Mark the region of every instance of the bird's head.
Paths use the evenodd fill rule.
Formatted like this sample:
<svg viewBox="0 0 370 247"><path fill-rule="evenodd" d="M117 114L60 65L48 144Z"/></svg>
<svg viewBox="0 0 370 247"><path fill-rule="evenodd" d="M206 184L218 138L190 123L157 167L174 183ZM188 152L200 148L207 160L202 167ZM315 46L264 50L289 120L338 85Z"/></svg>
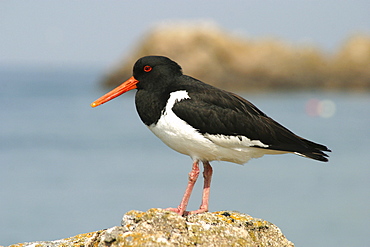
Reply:
<svg viewBox="0 0 370 247"><path fill-rule="evenodd" d="M133 68L133 76L124 82L119 86L98 99L91 104L92 107L96 107L113 99L124 93L133 89L144 90L159 90L166 88L170 84L175 81L175 78L182 75L182 70L180 66L175 62L168 58L163 56L146 56L139 59L135 64Z"/></svg>

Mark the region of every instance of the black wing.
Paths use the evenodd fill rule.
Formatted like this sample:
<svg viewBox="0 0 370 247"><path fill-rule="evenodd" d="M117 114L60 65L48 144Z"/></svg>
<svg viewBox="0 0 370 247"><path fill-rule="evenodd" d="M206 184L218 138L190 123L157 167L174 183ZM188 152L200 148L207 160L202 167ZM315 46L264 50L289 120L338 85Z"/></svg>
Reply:
<svg viewBox="0 0 370 247"><path fill-rule="evenodd" d="M328 161L328 155L322 151L330 151L326 146L310 141L298 136L269 117L248 101L238 95L218 89L206 84L198 85L195 87L188 86L185 90L189 93L190 99L183 100L175 104L172 110L179 117L203 134L220 134L234 136L244 136L252 140L259 140L264 144L268 145L267 149L283 151L294 152L310 158L322 161ZM254 146L258 148L265 148L267 147Z"/></svg>

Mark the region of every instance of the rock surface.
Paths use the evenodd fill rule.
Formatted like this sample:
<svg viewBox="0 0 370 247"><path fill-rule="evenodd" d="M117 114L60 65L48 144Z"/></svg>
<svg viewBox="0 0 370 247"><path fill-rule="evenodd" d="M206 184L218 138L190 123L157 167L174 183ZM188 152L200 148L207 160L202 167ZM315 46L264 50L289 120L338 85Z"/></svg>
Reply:
<svg viewBox="0 0 370 247"><path fill-rule="evenodd" d="M370 90L370 36L363 35L353 36L336 52L331 55L316 48L311 45L293 45L274 38L268 38L255 40L220 29L216 25L208 23L174 23L156 26L137 43L130 53L126 55L121 63L117 64L115 69L108 73L103 80L103 84L112 87L121 83L132 75L132 66L139 57L150 55L160 55L167 56L181 65L185 74L186 74L218 87L229 90L283 90L306 89L337 89Z"/></svg>
<svg viewBox="0 0 370 247"><path fill-rule="evenodd" d="M183 217L179 216L175 213L160 209L151 209L146 212L134 211L130 211L123 216L122 222L122 226L116 226L108 229L79 235L61 240L40 242L25 243L10 245L13 247L23 246L42 247L81 246L113 247L118 246L294 246L294 244L285 238L280 229L271 223L264 220L254 218L248 215L232 211L224 211L194 215Z"/></svg>

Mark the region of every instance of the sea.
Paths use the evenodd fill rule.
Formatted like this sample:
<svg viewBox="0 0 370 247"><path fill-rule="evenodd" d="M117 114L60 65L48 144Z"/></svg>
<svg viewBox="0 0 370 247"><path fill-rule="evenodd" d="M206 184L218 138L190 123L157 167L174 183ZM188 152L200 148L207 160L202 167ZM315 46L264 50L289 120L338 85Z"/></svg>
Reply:
<svg viewBox="0 0 370 247"><path fill-rule="evenodd" d="M155 137L139 119L134 104L134 92L129 92L99 107L91 108L89 104L109 90L101 87L99 83L104 75L103 68L51 68L3 66L0 70L0 243L5 246L22 242L55 240L120 225L122 215L131 210L145 211L151 208L177 207L184 192L192 162L189 157L175 152ZM313 141L327 145L332 151L329 163L323 163L291 154L265 156L242 165L225 162L212 162L214 170L210 200L210 211L233 210L272 222L280 228L285 236L297 246L305 247L320 246L369 246L370 194L370 93L336 91L336 92L313 91L237 92L255 104L268 115L297 134ZM197 209L201 201L202 180L200 176L188 207L189 211Z"/></svg>

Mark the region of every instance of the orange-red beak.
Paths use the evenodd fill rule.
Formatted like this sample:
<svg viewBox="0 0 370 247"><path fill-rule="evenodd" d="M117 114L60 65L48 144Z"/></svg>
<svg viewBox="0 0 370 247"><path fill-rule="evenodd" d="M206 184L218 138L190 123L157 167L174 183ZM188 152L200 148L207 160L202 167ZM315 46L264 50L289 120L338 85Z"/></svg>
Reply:
<svg viewBox="0 0 370 247"><path fill-rule="evenodd" d="M115 98L124 93L133 89L137 88L136 84L140 81L136 80L133 76L119 86L106 94L98 99L92 103L91 102L91 107L95 107L105 103Z"/></svg>

